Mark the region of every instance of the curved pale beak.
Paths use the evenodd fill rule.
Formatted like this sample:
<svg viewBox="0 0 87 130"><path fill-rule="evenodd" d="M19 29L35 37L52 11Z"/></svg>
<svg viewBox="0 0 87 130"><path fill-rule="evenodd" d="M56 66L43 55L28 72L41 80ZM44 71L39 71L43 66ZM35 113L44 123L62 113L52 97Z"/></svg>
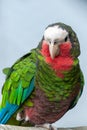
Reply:
<svg viewBox="0 0 87 130"><path fill-rule="evenodd" d="M57 55L58 57L59 51L59 44L55 44L51 43L49 46L49 50L51 58L54 59Z"/></svg>

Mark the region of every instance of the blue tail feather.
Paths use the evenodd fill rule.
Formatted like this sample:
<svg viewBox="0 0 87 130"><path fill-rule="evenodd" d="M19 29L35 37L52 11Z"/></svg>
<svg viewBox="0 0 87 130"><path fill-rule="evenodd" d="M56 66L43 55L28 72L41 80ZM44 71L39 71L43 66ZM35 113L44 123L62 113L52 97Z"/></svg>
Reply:
<svg viewBox="0 0 87 130"><path fill-rule="evenodd" d="M5 108L2 108L0 111L0 124L5 124L8 120L19 107L18 105L11 104L7 102Z"/></svg>

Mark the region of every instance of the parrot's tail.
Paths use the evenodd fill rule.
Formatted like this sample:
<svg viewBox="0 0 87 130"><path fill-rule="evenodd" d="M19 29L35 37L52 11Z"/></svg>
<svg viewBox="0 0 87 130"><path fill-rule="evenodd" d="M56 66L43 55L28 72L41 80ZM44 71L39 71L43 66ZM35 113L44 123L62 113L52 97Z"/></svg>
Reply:
<svg viewBox="0 0 87 130"><path fill-rule="evenodd" d="M1 108L0 111L0 124L6 124L9 119L13 114L15 111L16 113L16 110L20 107L17 105L11 104L7 102L5 108Z"/></svg>

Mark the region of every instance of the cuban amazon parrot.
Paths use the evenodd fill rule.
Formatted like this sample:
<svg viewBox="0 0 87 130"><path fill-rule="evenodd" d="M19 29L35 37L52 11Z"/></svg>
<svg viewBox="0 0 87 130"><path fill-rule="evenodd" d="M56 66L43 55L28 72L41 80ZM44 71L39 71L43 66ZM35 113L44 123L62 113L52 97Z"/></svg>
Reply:
<svg viewBox="0 0 87 130"><path fill-rule="evenodd" d="M84 80L82 72L80 68L78 56L80 55L80 47L78 39L76 35L76 34L71 27L62 23L56 23L48 26L45 30L42 38L38 46L27 54L22 57L18 60L9 68L7 68L3 69L4 74L6 75L6 79L4 85L3 83L2 92L2 99L0 109L0 124L6 124L24 126L37 126L41 125L43 126L46 124L51 124L55 122L62 117L65 113L76 105L78 100L82 93L84 84Z"/></svg>

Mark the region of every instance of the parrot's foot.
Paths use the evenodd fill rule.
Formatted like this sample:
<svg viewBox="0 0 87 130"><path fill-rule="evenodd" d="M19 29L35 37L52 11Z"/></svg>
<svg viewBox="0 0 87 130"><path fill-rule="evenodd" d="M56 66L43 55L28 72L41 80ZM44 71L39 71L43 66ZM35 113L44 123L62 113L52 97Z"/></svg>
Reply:
<svg viewBox="0 0 87 130"><path fill-rule="evenodd" d="M25 121L29 121L30 120L28 116L25 115L23 111L19 112L18 111L16 118L16 120L20 121L24 120Z"/></svg>
<svg viewBox="0 0 87 130"><path fill-rule="evenodd" d="M17 121L21 121L24 120L24 114L21 114L20 112L18 113L17 114L16 119Z"/></svg>
<svg viewBox="0 0 87 130"><path fill-rule="evenodd" d="M46 128L49 130L57 130L59 129L55 127L48 123L44 124L38 125L35 125L35 127L39 127Z"/></svg>
<svg viewBox="0 0 87 130"><path fill-rule="evenodd" d="M16 118L16 120L20 121L24 120L25 122L30 121L30 120L29 116L26 115L24 110L23 110L19 112L18 111Z"/></svg>

